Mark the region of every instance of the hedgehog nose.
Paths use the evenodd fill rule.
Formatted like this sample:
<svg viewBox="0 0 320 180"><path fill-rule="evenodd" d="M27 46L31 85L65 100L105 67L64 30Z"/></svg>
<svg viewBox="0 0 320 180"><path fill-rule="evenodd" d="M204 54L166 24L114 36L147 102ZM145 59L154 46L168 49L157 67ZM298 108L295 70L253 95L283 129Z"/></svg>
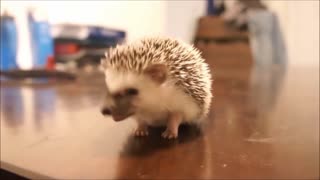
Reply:
<svg viewBox="0 0 320 180"><path fill-rule="evenodd" d="M108 108L102 108L101 112L103 114L101 115L107 116L105 115L110 115L111 114L111 110Z"/></svg>

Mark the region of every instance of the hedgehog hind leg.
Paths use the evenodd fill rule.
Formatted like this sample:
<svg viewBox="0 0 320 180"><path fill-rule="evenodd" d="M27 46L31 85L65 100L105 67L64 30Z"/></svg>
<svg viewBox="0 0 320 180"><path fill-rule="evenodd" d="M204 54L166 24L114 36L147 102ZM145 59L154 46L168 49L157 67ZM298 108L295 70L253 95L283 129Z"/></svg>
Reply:
<svg viewBox="0 0 320 180"><path fill-rule="evenodd" d="M178 137L178 130L181 123L183 117L181 113L171 113L169 116L167 124L167 126L166 130L162 133L162 137L168 139L174 139Z"/></svg>

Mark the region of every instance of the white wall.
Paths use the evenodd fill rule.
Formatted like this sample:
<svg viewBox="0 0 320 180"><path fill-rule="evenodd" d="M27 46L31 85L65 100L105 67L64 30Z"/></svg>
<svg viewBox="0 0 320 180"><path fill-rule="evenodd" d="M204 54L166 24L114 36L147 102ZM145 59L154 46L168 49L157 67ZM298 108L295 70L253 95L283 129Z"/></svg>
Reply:
<svg viewBox="0 0 320 180"><path fill-rule="evenodd" d="M284 35L287 47L288 52L289 64L295 66L319 66L319 4L319 0L309 1L285 0L273 1L265 0L265 2L271 10L275 12L279 16L280 22Z"/></svg>
<svg viewBox="0 0 320 180"><path fill-rule="evenodd" d="M165 25L166 30L165 33L166 35L181 39L189 43L191 43L193 39L195 32L197 24L197 20L206 13L206 1L202 0L190 0L188 1L167 1L166 26Z"/></svg>
<svg viewBox="0 0 320 180"><path fill-rule="evenodd" d="M1 4L4 8L9 6L14 9L21 8L25 9L29 6L39 7L46 11L50 22L54 24L59 23L73 23L97 25L119 28L127 30L128 34L128 39L131 40L144 35L163 33L165 29L166 1L52 1L21 1L1 0Z"/></svg>

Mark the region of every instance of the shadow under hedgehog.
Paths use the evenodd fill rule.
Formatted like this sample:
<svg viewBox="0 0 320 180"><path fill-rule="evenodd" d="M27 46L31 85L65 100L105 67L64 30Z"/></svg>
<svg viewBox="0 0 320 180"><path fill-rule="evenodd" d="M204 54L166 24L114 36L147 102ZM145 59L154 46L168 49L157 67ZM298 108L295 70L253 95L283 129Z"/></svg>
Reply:
<svg viewBox="0 0 320 180"><path fill-rule="evenodd" d="M138 126L135 132L135 136L144 136L148 135L148 126L166 126L166 130L162 133L162 137L170 139L177 138L179 125L182 123L193 123L197 124L201 123L205 120L208 113L212 98L211 89L212 82L209 67L201 56L199 51L192 46L175 39L162 37L147 38L125 45L119 45L114 48L109 49L106 53L106 58L101 60L101 64L104 70L106 85L106 95L103 106L101 111L103 115L111 115L115 121L120 121L132 116L137 122Z"/></svg>

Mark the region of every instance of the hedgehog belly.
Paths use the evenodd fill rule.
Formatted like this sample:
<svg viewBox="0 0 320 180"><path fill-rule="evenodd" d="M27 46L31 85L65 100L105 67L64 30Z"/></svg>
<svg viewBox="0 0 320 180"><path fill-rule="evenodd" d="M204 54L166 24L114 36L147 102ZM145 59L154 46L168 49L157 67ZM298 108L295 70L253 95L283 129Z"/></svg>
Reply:
<svg viewBox="0 0 320 180"><path fill-rule="evenodd" d="M137 112L136 117L138 121L142 121L149 125L154 126L161 126L166 125L170 112L178 112L183 114L183 118L182 123L197 123L201 121L201 113L202 111L194 99L183 91L178 88L174 87L173 88L167 87L165 91L161 91L166 95L158 96L154 96L152 100L153 103L148 106L144 106L144 108Z"/></svg>
<svg viewBox="0 0 320 180"><path fill-rule="evenodd" d="M137 121L141 121L150 126L166 126L167 121L169 113L167 112L158 112L152 111L154 112L141 112L135 115Z"/></svg>

